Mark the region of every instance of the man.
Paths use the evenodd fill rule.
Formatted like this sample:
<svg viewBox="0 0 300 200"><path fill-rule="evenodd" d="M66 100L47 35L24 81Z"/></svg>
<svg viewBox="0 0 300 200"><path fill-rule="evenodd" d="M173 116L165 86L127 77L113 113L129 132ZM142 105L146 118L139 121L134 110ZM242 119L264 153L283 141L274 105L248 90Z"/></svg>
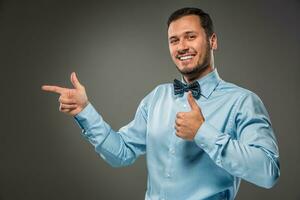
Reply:
<svg viewBox="0 0 300 200"><path fill-rule="evenodd" d="M214 66L213 51L217 49L217 37L213 30L213 25L209 15L198 8L184 8L176 11L171 15L168 21L168 34L170 54L179 71L182 75L182 81L174 80L174 84L164 84L157 87L144 98L138 107L133 121L116 132L107 124L88 101L84 86L80 84L75 73L71 73L71 79L74 89L63 88L56 86L44 86L42 90L59 93L60 111L72 115L81 127L83 135L95 148L102 158L113 166L118 167L130 165L142 154L147 154L148 181L145 199L197 200L202 199L234 199L238 190L241 178L264 188L272 188L279 176L279 155L276 141L267 112L261 100L252 92L222 80Z"/></svg>

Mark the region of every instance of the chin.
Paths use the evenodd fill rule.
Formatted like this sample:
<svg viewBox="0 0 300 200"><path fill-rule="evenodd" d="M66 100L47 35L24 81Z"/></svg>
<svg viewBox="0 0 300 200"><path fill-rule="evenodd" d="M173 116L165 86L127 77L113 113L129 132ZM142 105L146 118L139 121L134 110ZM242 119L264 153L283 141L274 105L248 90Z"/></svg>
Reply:
<svg viewBox="0 0 300 200"><path fill-rule="evenodd" d="M197 65L195 66L179 66L181 67L176 66L178 70L182 75L194 77L195 76L197 76L205 71L209 65Z"/></svg>
<svg viewBox="0 0 300 200"><path fill-rule="evenodd" d="M183 75L191 75L195 73L195 69L191 68L186 68L182 69L179 69L179 72Z"/></svg>
<svg viewBox="0 0 300 200"><path fill-rule="evenodd" d="M181 67L177 67L180 72L190 74L188 73L194 72L197 68L197 66L179 66Z"/></svg>

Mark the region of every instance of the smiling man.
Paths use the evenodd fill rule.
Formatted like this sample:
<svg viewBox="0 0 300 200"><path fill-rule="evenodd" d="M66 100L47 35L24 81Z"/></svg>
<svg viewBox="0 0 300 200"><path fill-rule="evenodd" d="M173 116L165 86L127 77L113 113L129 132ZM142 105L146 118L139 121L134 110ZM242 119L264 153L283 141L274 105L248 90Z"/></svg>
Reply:
<svg viewBox="0 0 300 200"><path fill-rule="evenodd" d="M169 19L168 24L169 47L172 58L177 67L177 68L184 77L187 82L192 82L197 79L205 75L213 70L213 54L212 50L217 50L217 40L216 35L213 31L212 23L208 18L204 20L209 24L206 31L201 25L200 17L196 15L188 15L180 17L180 15L174 15ZM181 17L178 19L176 18Z"/></svg>
<svg viewBox="0 0 300 200"><path fill-rule="evenodd" d="M276 141L268 114L261 100L252 92L225 81L221 79L214 65L213 51L217 49L217 37L213 30L213 26L210 16L198 8L183 8L173 12L168 21L168 37L170 54L178 70L182 75L182 80L174 80L174 84L163 84L158 86L143 99L137 109L134 119L118 131L114 131L103 119L88 100L84 87L78 80L75 73L71 74L72 89L55 86L44 86L42 90L59 93L60 111L72 115L82 129L83 136L94 146L96 151L106 161L115 167L120 167L130 165L142 154L147 154L148 181L145 199L152 200L164 199L179 200L233 200L237 193L241 179L265 188L271 188L276 182L279 176L279 155Z"/></svg>

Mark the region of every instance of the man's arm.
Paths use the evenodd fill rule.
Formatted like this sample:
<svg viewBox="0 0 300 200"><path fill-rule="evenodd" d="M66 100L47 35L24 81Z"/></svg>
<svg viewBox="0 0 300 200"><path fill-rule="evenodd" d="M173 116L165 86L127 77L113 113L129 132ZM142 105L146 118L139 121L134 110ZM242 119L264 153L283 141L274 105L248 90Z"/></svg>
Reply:
<svg viewBox="0 0 300 200"><path fill-rule="evenodd" d="M218 130L211 124L205 120L202 114L201 109L193 98L190 92L188 96L188 101L191 107L191 111L187 112L179 112L176 117L175 126L177 136L188 140L194 140L197 145L204 150L217 165L227 171L234 176L242 178L259 186L269 188L273 186L278 178L280 173L279 166L279 154L276 141L266 109L260 99L253 93L248 93L243 96L235 107L234 122L235 126L236 138L232 138L231 135L223 133Z"/></svg>
<svg viewBox="0 0 300 200"><path fill-rule="evenodd" d="M270 188L275 184L280 174L279 163L279 153L275 137L271 125L268 114L261 100L254 93L249 93L242 97L236 108L236 112L234 120L237 136L237 138L233 138L229 135L218 131L213 125L206 122L203 123L197 133L194 139L198 146L202 148L215 162L219 166L223 168L231 174L253 183L261 187Z"/></svg>
<svg viewBox="0 0 300 200"><path fill-rule="evenodd" d="M134 119L127 125L123 127L117 132L112 129L109 124L104 121L101 115L98 114L98 113L90 103L84 110L74 117L77 122L82 129L82 135L95 147L95 151L106 161L113 167L120 167L129 165L133 163L138 157L140 155L144 154L146 149L146 140L147 114L145 106L143 100L139 106L136 112Z"/></svg>
<svg viewBox="0 0 300 200"><path fill-rule="evenodd" d="M87 95L84 87L78 80L74 71L71 75L71 81L74 87L75 88L64 88L57 86L46 85L42 86L42 90L55 93L60 94L59 101L60 103L59 110L74 117L77 122L82 129L82 134L95 148L96 152L110 164L115 167L118 167L128 165L134 162L138 156L145 153L145 147L147 120L147 113L145 103L145 98L140 104L135 115L134 120L122 128L117 132L111 129L110 125L106 123L94 108L88 101Z"/></svg>

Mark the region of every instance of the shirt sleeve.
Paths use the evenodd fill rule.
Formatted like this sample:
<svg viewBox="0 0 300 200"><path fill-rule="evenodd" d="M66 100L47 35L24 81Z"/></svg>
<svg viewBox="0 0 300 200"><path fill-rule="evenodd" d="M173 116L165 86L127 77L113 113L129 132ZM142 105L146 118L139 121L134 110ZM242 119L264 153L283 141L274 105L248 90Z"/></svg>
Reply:
<svg viewBox="0 0 300 200"><path fill-rule="evenodd" d="M271 188L276 182L280 174L279 165L279 153L276 139L273 132L268 114L262 102L256 94L252 93L248 93L243 96L237 104L235 113L233 118L235 126L233 129L236 133L236 137L233 139L231 135L223 133L218 130L211 124L205 121L199 129L195 137L196 144L202 148L212 159L218 166L224 169L234 176L239 177L250 182L262 187Z"/></svg>
<svg viewBox="0 0 300 200"><path fill-rule="evenodd" d="M90 103L78 114L74 117L76 121L82 130L82 135L95 147L95 151L106 161L113 167L117 167L126 166L132 164L136 160L138 156L145 153L146 145L147 119L147 115L146 106L143 100L138 107L134 118L129 124L123 127L118 131L114 131L109 124L104 121L102 117L95 109Z"/></svg>

